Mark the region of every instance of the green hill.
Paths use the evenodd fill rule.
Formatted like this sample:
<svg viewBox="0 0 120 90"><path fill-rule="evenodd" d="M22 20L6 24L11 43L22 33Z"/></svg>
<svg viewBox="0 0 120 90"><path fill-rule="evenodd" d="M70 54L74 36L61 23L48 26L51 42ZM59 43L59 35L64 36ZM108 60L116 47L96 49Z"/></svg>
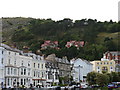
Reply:
<svg viewBox="0 0 120 90"><path fill-rule="evenodd" d="M22 50L24 50L23 46L27 46L29 51L36 53L37 49L38 50L42 51L40 52L47 55L53 53L55 53L58 57L67 56L69 60L70 59L76 57L78 57L90 60L99 59L101 58L103 53L109 50L113 51L120 50L118 42L120 38L119 39L120 27L120 23L114 22L112 20L108 22L101 22L96 20L90 19L75 20L77 21L73 22L71 19L67 18L66 18L62 20L56 21L49 19L40 19L26 18L19 17L15 18L2 18L3 22L3 43L5 43L12 46L16 46L18 48ZM52 48L48 48L45 50L41 50L41 44L43 44L45 40L58 41L59 41L59 45L60 49L58 50ZM78 50L75 46L69 48L69 49L65 47L66 43L72 40L81 41L85 41L85 43L84 47L80 47Z"/></svg>

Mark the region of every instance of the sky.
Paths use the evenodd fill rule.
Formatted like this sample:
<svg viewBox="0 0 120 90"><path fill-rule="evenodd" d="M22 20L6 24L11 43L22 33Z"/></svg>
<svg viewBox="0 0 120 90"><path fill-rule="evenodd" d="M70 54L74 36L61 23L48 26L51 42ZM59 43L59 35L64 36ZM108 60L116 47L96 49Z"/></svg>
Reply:
<svg viewBox="0 0 120 90"><path fill-rule="evenodd" d="M44 19L51 18L53 20L61 20L65 18L69 18L73 20L78 20L87 18L87 19L91 18L92 19L97 19L99 21L108 21L112 20L114 21L118 21L118 1L120 1L120 0L1 0L0 3L0 17L28 17Z"/></svg>

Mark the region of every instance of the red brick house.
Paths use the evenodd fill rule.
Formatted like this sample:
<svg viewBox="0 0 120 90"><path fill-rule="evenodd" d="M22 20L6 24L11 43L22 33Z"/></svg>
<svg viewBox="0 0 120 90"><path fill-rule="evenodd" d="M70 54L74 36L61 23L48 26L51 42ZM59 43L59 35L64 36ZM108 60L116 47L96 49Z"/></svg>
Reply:
<svg viewBox="0 0 120 90"><path fill-rule="evenodd" d="M108 51L104 53L103 56L104 59L113 60L115 60L116 64L120 64L120 51Z"/></svg>

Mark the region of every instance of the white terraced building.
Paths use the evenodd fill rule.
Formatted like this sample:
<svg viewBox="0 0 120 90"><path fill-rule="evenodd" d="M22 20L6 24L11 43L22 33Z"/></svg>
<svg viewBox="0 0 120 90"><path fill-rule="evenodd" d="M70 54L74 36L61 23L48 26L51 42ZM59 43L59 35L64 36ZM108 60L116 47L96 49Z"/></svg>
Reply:
<svg viewBox="0 0 120 90"><path fill-rule="evenodd" d="M11 48L8 46L4 44L1 44L0 49L0 88L3 87L3 86L8 88L9 87L15 87L24 85L26 87L30 87L30 84L33 84L35 87L37 84L44 85L45 85L46 77L45 79L46 75L45 61L42 56L36 55L32 53L24 53L21 51L17 49Z"/></svg>

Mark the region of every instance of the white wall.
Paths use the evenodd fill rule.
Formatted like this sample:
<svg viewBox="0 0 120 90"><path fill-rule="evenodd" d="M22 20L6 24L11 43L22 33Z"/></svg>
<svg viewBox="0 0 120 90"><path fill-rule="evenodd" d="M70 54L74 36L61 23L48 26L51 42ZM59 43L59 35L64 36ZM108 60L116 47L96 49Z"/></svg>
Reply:
<svg viewBox="0 0 120 90"><path fill-rule="evenodd" d="M92 72L92 64L90 64L90 62L83 60L79 58L73 61L72 63L73 64L73 79L74 79L74 81L79 82L79 75L80 75L80 80L82 80L83 81L83 76L87 76L88 73L90 72ZM79 66L80 65L80 67ZM79 71L80 71L80 72ZM79 74L80 73L80 74Z"/></svg>

